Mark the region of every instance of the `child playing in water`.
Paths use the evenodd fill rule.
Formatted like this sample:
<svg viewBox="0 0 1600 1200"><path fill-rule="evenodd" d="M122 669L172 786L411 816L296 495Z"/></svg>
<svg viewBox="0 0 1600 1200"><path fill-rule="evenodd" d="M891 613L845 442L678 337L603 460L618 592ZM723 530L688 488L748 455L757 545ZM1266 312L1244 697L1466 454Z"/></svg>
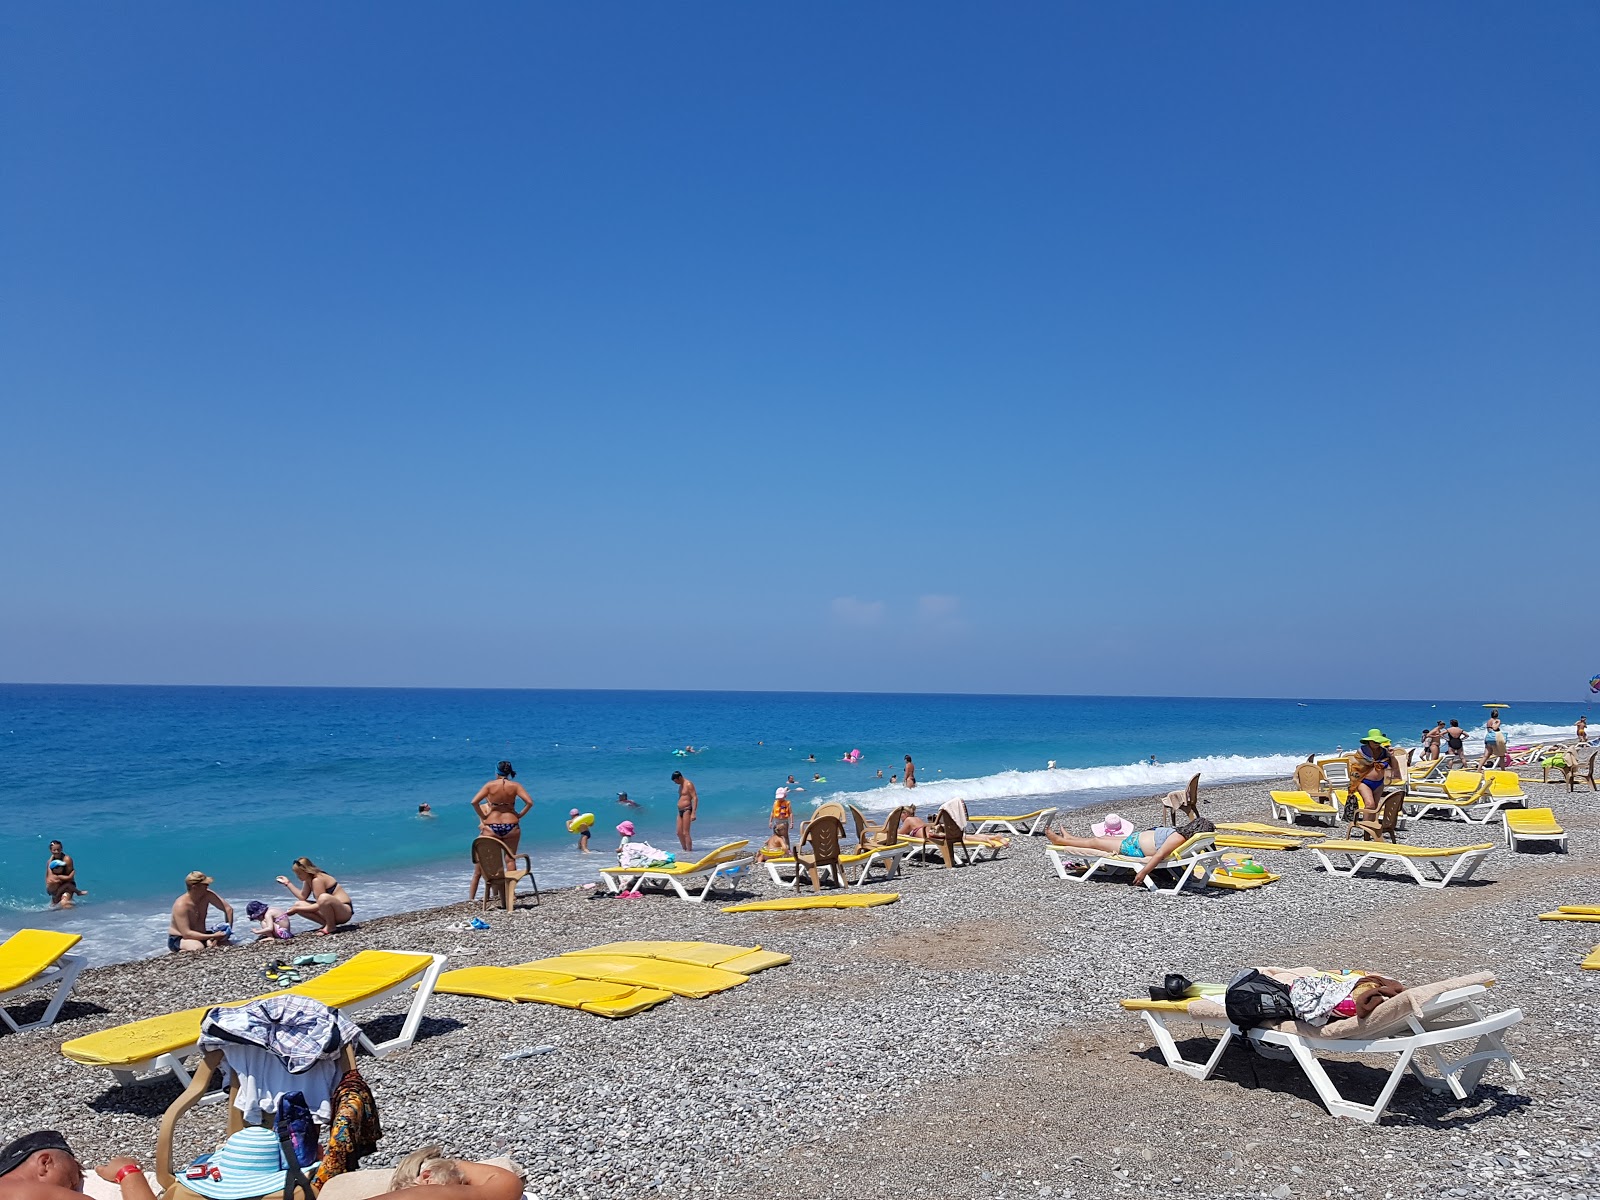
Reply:
<svg viewBox="0 0 1600 1200"><path fill-rule="evenodd" d="M252 930L257 940L272 938L287 940L292 938L289 915L285 910L271 907L260 901L250 901L245 908L249 919L258 923Z"/></svg>
<svg viewBox="0 0 1600 1200"><path fill-rule="evenodd" d="M581 853L590 853L589 843L592 829L592 821L578 830L578 847ZM581 814L578 809L574 808L569 811L569 830L571 820L578 818Z"/></svg>

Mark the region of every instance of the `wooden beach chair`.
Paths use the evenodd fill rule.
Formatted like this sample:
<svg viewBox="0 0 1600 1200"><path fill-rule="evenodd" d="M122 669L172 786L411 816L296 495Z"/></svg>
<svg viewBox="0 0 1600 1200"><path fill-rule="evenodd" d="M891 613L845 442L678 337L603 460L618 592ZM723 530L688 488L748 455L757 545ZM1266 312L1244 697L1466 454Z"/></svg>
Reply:
<svg viewBox="0 0 1600 1200"><path fill-rule="evenodd" d="M1407 845L1386 845L1380 842L1362 841L1328 840L1309 846L1327 874L1351 878L1374 873L1387 864L1398 864L1423 888L1440 889L1455 881L1470 879L1495 846L1490 843L1461 847L1426 847Z"/></svg>
<svg viewBox="0 0 1600 1200"><path fill-rule="evenodd" d="M1215 845L1215 833L1205 832L1191 837L1145 879L1145 889L1164 895L1179 896L1192 880L1204 887L1224 851ZM1081 849L1050 844L1045 849L1060 879L1084 882L1104 872L1116 870L1140 871L1145 865L1145 859L1126 857L1120 854L1101 854ZM1067 862L1087 860L1087 869L1080 872L1069 872ZM1156 872L1165 872L1171 881L1164 888L1155 881Z"/></svg>
<svg viewBox="0 0 1600 1200"><path fill-rule="evenodd" d="M1524 842L1553 842L1563 854L1567 849L1567 835L1550 808L1508 809L1501 813L1507 844L1514 852Z"/></svg>
<svg viewBox="0 0 1600 1200"><path fill-rule="evenodd" d="M480 910L487 907L492 901L503 903L504 911L514 911L517 883L526 878L532 885L532 894L536 906L542 902L536 880L533 875L530 856L525 854L512 857L504 843L494 837L485 835L475 839L472 844L472 859L482 876L484 887ZM508 867L506 863L520 861L526 865L522 868Z"/></svg>
<svg viewBox="0 0 1600 1200"><path fill-rule="evenodd" d="M599 872L608 889L614 894L643 888L647 884L663 891L672 890L683 900L696 903L703 902L716 884L718 872L727 868L747 865L755 860L755 854L740 853L750 844L744 839L713 848L694 863L676 863L670 866L648 867L601 867Z"/></svg>
<svg viewBox="0 0 1600 1200"><path fill-rule="evenodd" d="M85 955L69 953L81 939L81 935L23 928L0 944L0 1022L17 1034L49 1026L54 1022L87 962ZM6 1007L23 995L38 992L50 993L40 1018L23 1023Z"/></svg>
<svg viewBox="0 0 1600 1200"><path fill-rule="evenodd" d="M1367 1123L1379 1122L1408 1070L1421 1085L1464 1102L1475 1093L1488 1066L1502 1061L1513 1080L1521 1083L1526 1076L1505 1044L1503 1031L1522 1020L1520 1008L1488 1013L1483 1002L1494 976L1482 972L1412 988L1385 1000L1365 1019L1348 1018L1319 1027L1289 1021L1243 1031L1229 1022L1221 997L1173 1000L1128 999L1120 1004L1143 1019L1168 1067L1200 1082L1210 1079L1230 1043L1246 1039L1264 1056L1296 1061L1331 1115ZM1319 1058L1323 1056L1394 1056L1395 1061L1375 1099L1365 1103L1342 1093ZM1218 1041L1204 1061L1186 1059L1168 1021L1181 1017L1221 1030ZM1448 1048L1468 1042L1465 1054L1452 1054ZM1268 972L1283 981L1301 972Z"/></svg>
<svg viewBox="0 0 1600 1200"><path fill-rule="evenodd" d="M908 809L904 804L891 810L882 823L875 824L868 821L858 808L851 805L848 810L855 827L858 844L863 851L870 848L896 845L900 840L900 826Z"/></svg>
<svg viewBox="0 0 1600 1200"><path fill-rule="evenodd" d="M1057 807L1047 807L1023 814L1005 815L975 815L968 817L972 833L985 834L1002 829L1016 836L1034 836L1042 834L1058 811Z"/></svg>
<svg viewBox="0 0 1600 1200"><path fill-rule="evenodd" d="M264 996L292 994L313 998L349 1016L383 1005L387 1000L405 998L408 1005L399 1034L385 1041L375 1043L364 1031L358 1045L379 1059L412 1045L447 957L440 954L365 950L309 981ZM197 1052L201 1018L216 1005L208 1005L105 1029L64 1043L60 1052L75 1063L109 1070L120 1085L172 1073L186 1087L191 1080L184 1061ZM229 1007L250 1003L248 999L229 1002Z"/></svg>
<svg viewBox="0 0 1600 1200"><path fill-rule="evenodd" d="M846 882L841 861L841 844L844 834L844 827L840 819L830 814L812 818L803 830L792 857L797 866L796 883L799 876L799 867L804 867L808 873L814 889L820 891L822 872L831 874L837 886L844 886ZM807 844L812 848L808 851L803 849Z"/></svg>

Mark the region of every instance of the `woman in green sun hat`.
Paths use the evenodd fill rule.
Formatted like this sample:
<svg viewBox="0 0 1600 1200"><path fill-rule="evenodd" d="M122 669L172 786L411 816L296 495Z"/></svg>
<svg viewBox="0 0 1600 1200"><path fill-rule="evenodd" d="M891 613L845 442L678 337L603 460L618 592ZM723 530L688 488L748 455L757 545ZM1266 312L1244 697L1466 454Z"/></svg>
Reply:
<svg viewBox="0 0 1600 1200"><path fill-rule="evenodd" d="M1350 796L1358 799L1361 810L1358 821L1376 821L1384 788L1385 776L1390 764L1389 746L1392 742L1377 728L1372 728L1362 737L1359 749L1347 758L1351 787Z"/></svg>

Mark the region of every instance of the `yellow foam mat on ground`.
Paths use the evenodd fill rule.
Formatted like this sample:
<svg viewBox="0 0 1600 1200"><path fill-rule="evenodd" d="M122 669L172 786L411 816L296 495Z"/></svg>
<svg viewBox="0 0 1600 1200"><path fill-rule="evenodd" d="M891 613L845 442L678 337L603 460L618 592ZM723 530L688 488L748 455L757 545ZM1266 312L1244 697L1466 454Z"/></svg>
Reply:
<svg viewBox="0 0 1600 1200"><path fill-rule="evenodd" d="M675 995L700 999L741 985L749 981L745 975L712 967L650 959L615 956L610 957L573 954L520 964L525 967L566 973L578 978L641 986L669 992Z"/></svg>
<svg viewBox="0 0 1600 1200"><path fill-rule="evenodd" d="M1600 945L1596 945L1591 951L1587 957L1581 961L1580 966L1585 969L1600 970Z"/></svg>
<svg viewBox="0 0 1600 1200"><path fill-rule="evenodd" d="M1315 831L1299 826L1293 826L1281 823L1275 824L1260 822L1229 822L1216 824L1217 831L1229 831L1237 833L1254 833L1276 838L1288 838L1298 840L1309 838L1322 838L1327 836L1326 832Z"/></svg>
<svg viewBox="0 0 1600 1200"><path fill-rule="evenodd" d="M1239 875L1225 874L1219 871L1213 871L1207 878L1208 885L1229 890L1251 890L1282 879L1280 875L1270 873L1255 875Z"/></svg>
<svg viewBox="0 0 1600 1200"><path fill-rule="evenodd" d="M584 950L567 952L566 956L619 956L658 959L663 961L719 968L748 976L771 967L786 965L793 961L790 955L764 950L761 946L743 947L717 943L684 941L625 941L605 944Z"/></svg>
<svg viewBox="0 0 1600 1200"><path fill-rule="evenodd" d="M63 1055L74 1061L91 1066L120 1067L145 1061L160 1055L192 1046L198 1041L201 1019L214 1006L208 1005L125 1024L70 1040L60 1047Z"/></svg>
<svg viewBox="0 0 1600 1200"><path fill-rule="evenodd" d="M1565 914L1577 914L1600 915L1600 906L1592 905L1563 905L1558 907L1558 911Z"/></svg>
<svg viewBox="0 0 1600 1200"><path fill-rule="evenodd" d="M1558 910L1550 912L1539 914L1538 919L1544 921L1600 922L1600 913L1581 913Z"/></svg>
<svg viewBox="0 0 1600 1200"><path fill-rule="evenodd" d="M27 983L53 964L81 940L81 935L23 928L8 938L0 946L0 993L6 992Z"/></svg>
<svg viewBox="0 0 1600 1200"><path fill-rule="evenodd" d="M1277 850L1295 850L1302 847L1302 841L1281 837L1270 837L1252 834L1218 833L1215 837L1215 845L1219 847L1238 849Z"/></svg>
<svg viewBox="0 0 1600 1200"><path fill-rule="evenodd" d="M898 893L867 893L854 892L846 894L827 895L793 896L767 900L752 901L724 907L722 912L784 911L818 909L863 908L896 902L900 898Z"/></svg>
<svg viewBox="0 0 1600 1200"><path fill-rule="evenodd" d="M1319 849L1327 851L1378 853L1415 859L1455 857L1470 852L1493 850L1496 844L1487 843L1456 847L1439 847L1337 839L1319 844Z"/></svg>
<svg viewBox="0 0 1600 1200"><path fill-rule="evenodd" d="M610 1018L627 1017L670 1000L672 994L662 990L578 978L566 973L519 967L474 966L441 974L435 991L451 994L466 995L515 1003L547 1003Z"/></svg>

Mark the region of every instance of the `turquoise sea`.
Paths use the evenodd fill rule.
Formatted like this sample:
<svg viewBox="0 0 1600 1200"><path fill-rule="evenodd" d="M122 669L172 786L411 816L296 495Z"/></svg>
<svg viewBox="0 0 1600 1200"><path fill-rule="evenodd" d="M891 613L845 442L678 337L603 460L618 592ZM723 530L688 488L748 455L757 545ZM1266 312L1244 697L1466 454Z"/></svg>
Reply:
<svg viewBox="0 0 1600 1200"><path fill-rule="evenodd" d="M886 784L910 752L918 767L917 803L934 805L959 794L976 808L1101 806L1178 785L1197 769L1209 780L1282 777L1307 753L1350 746L1373 724L1407 744L1438 717L1482 730L1483 699L1403 701L757 693L120 687L3 685L0 693L0 934L27 925L79 930L94 961L115 961L162 952L167 909L190 869L205 869L234 904L287 895L273 881L297 855L308 855L344 880L364 917L464 898L475 819L467 803L501 758L510 759L537 803L524 825L524 843L545 886L589 880L616 843L615 823L633 818L646 841L673 849L674 769L696 782L702 801L696 844L763 835L774 789L793 773L811 804L843 795L862 808L883 811L906 797ZM72 913L47 911L42 883L51 838L63 839L90 894ZM1568 734L1583 705L1515 702L1507 715L1512 743ZM564 825L571 807L596 814L595 856L582 858ZM622 790L645 807L625 810L615 799ZM432 804L436 819L417 818L420 803ZM863 752L858 765L839 761L854 748ZM700 752L676 758L671 751L690 745Z"/></svg>

